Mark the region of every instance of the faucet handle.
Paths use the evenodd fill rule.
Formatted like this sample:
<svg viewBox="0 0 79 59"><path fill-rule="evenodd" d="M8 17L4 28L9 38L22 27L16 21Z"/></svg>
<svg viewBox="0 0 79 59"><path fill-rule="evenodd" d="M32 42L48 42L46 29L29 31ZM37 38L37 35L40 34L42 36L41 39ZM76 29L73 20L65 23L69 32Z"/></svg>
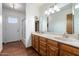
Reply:
<svg viewBox="0 0 79 59"><path fill-rule="evenodd" d="M62 35L66 38L68 38L68 37L67 33L65 33Z"/></svg>
<svg viewBox="0 0 79 59"><path fill-rule="evenodd" d="M79 34L77 34L77 39L79 39Z"/></svg>

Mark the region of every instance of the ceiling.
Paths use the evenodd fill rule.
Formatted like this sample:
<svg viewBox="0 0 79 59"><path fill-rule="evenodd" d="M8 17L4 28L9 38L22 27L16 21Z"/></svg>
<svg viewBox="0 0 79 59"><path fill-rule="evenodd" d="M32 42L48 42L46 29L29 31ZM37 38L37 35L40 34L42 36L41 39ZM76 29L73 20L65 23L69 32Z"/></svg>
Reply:
<svg viewBox="0 0 79 59"><path fill-rule="evenodd" d="M2 6L4 8L12 9L25 13L26 9L26 4L24 3L3 3Z"/></svg>
<svg viewBox="0 0 79 59"><path fill-rule="evenodd" d="M28 3L4 3L2 5L3 8L13 9L14 8L14 9L21 12L26 13L26 5L30 3ZM43 9L40 7L44 7L49 8L51 6L55 5L55 3L31 3L29 4L33 4L37 7L41 9ZM57 4L60 8L65 6L69 4L66 3L61 3ZM13 8L13 4L14 4L14 6Z"/></svg>
<svg viewBox="0 0 79 59"><path fill-rule="evenodd" d="M13 9L13 4L14 4L14 9L21 12L26 13L26 5L29 4L33 4L37 7L39 8L40 7L44 5L45 4L47 3L45 3L3 3L2 6L4 8Z"/></svg>
<svg viewBox="0 0 79 59"><path fill-rule="evenodd" d="M55 5L55 4L60 8L62 8L70 4L71 3L46 3L41 6L44 7L46 6L46 8L50 8L50 7Z"/></svg>

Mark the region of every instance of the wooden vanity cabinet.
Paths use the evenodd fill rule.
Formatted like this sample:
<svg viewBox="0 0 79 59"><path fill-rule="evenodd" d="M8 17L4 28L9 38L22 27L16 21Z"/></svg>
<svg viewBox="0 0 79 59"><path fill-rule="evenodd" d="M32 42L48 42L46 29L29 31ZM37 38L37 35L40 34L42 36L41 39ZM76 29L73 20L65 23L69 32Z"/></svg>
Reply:
<svg viewBox="0 0 79 59"><path fill-rule="evenodd" d="M60 56L79 56L79 48L76 48L65 44L61 44L60 47Z"/></svg>
<svg viewBox="0 0 79 59"><path fill-rule="evenodd" d="M73 56L75 55L71 53L64 50L60 50L60 56Z"/></svg>
<svg viewBox="0 0 79 59"><path fill-rule="evenodd" d="M39 36L35 35L34 40L35 38L35 43L34 41L35 47L35 49L38 53L39 51Z"/></svg>
<svg viewBox="0 0 79 59"><path fill-rule="evenodd" d="M35 35L32 35L32 46L38 53L39 51L39 36Z"/></svg>
<svg viewBox="0 0 79 59"><path fill-rule="evenodd" d="M34 39L34 35L32 33L32 47L35 48L35 43L34 45L35 40Z"/></svg>
<svg viewBox="0 0 79 59"><path fill-rule="evenodd" d="M58 42L48 39L47 42L47 56L58 56Z"/></svg>
<svg viewBox="0 0 79 59"><path fill-rule="evenodd" d="M42 37L40 37L39 40L39 54L43 56L46 56L47 54L47 42L46 38Z"/></svg>
<svg viewBox="0 0 79 59"><path fill-rule="evenodd" d="M53 40L49 39L36 35L33 35L32 33L32 46L40 55L45 56L59 56L57 55L62 56L79 56L79 48L74 47L70 45L64 44Z"/></svg>

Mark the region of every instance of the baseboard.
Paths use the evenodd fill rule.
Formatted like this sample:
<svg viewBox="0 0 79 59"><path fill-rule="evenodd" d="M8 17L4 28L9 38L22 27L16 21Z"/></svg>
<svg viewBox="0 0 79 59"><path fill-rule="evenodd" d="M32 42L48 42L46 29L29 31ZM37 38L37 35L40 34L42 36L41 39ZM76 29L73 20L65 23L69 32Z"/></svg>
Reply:
<svg viewBox="0 0 79 59"><path fill-rule="evenodd" d="M29 47L28 47L25 49L32 48L32 46L31 46Z"/></svg>
<svg viewBox="0 0 79 59"><path fill-rule="evenodd" d="M15 41L3 42L3 44L15 42L20 41L22 40L18 40L16 41Z"/></svg>

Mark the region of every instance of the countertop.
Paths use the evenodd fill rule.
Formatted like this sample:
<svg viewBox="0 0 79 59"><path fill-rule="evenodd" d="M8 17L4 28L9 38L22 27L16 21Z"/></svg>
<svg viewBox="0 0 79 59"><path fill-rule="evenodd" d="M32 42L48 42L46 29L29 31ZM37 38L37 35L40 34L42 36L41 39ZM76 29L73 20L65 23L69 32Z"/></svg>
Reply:
<svg viewBox="0 0 79 59"><path fill-rule="evenodd" d="M66 44L79 48L79 40L77 39L68 38L64 38L63 35L50 33L45 33L33 32L32 34L36 35L47 38L51 40L52 40L62 43Z"/></svg>

